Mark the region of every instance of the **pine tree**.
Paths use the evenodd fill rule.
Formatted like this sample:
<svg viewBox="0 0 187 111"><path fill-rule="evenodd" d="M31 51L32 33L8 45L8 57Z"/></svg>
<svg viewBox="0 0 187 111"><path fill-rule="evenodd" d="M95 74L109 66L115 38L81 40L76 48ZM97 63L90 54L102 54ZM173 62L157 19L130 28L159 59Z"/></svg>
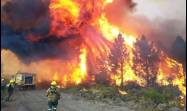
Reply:
<svg viewBox="0 0 187 111"><path fill-rule="evenodd" d="M113 44L113 46L110 51L109 58L109 60L111 64L111 71L116 74L119 70L119 72L121 76L120 79L121 77L121 83L120 85L122 88L123 84L123 80L124 68L124 64L128 54L127 49L124 43L125 43L124 39L120 33L117 38L115 40Z"/></svg>
<svg viewBox="0 0 187 111"><path fill-rule="evenodd" d="M156 84L156 76L158 72L160 58L159 57L159 52L154 46L153 42L149 44L145 37L143 35L142 38L135 43L134 57L133 62L134 60L133 68L137 76L141 77L146 80L147 84L147 86L155 86Z"/></svg>

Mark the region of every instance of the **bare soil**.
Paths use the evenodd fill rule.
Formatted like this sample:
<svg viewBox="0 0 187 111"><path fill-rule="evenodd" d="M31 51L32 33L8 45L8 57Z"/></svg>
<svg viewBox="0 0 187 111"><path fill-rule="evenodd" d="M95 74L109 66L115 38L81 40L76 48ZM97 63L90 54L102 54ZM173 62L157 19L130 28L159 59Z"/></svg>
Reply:
<svg viewBox="0 0 187 111"><path fill-rule="evenodd" d="M5 104L1 107L1 111L47 111L47 99L45 96L45 90L34 90L30 91L19 91L15 93L14 94L12 101L4 103L2 104ZM57 106L57 111L135 111L131 109L130 109L125 106L121 106L111 105L105 103L99 102L94 101L86 100L83 98L79 97L69 94L62 93L61 95L61 99L59 101L58 108Z"/></svg>

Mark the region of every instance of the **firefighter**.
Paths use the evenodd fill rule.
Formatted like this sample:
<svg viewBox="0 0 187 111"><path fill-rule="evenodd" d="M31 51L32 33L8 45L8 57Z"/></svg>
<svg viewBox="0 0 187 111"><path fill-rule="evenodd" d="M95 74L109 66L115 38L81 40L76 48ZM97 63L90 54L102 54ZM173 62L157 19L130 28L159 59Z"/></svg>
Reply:
<svg viewBox="0 0 187 111"><path fill-rule="evenodd" d="M60 98L60 93L57 87L57 85L56 81L52 81L51 84L50 88L47 90L46 95L48 98L48 111L56 111L58 103L58 101Z"/></svg>
<svg viewBox="0 0 187 111"><path fill-rule="evenodd" d="M6 83L3 77L1 80L1 99L4 99L6 88Z"/></svg>
<svg viewBox="0 0 187 111"><path fill-rule="evenodd" d="M6 99L6 101L10 101L11 96L12 97L14 90L14 80L10 80L9 84L7 85L8 89L7 87L8 95Z"/></svg>

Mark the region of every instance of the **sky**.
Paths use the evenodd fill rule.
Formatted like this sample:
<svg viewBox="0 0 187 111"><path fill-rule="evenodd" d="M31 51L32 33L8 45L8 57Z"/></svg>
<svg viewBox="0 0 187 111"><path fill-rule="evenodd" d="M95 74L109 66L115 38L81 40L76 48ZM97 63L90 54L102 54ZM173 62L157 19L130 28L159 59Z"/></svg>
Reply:
<svg viewBox="0 0 187 111"><path fill-rule="evenodd" d="M174 19L179 20L185 23L186 25L186 0L134 0L138 5L137 4L136 10L136 14L142 14L146 16L152 20L157 19L155 18L169 19Z"/></svg>

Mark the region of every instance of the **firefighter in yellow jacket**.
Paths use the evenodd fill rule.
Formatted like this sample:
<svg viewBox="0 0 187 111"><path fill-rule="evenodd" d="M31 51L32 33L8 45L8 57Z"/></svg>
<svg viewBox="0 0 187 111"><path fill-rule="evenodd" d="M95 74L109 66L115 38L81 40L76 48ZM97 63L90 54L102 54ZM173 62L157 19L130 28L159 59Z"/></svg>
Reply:
<svg viewBox="0 0 187 111"><path fill-rule="evenodd" d="M15 81L14 80L10 80L9 84L7 84L7 87L8 95L6 99L6 101L10 101L11 98L13 94L15 86Z"/></svg>
<svg viewBox="0 0 187 111"><path fill-rule="evenodd" d="M51 84L50 88L47 90L46 95L48 98L48 111L56 111L58 103L58 101L60 98L60 93L57 87L57 85L56 81L52 81Z"/></svg>

